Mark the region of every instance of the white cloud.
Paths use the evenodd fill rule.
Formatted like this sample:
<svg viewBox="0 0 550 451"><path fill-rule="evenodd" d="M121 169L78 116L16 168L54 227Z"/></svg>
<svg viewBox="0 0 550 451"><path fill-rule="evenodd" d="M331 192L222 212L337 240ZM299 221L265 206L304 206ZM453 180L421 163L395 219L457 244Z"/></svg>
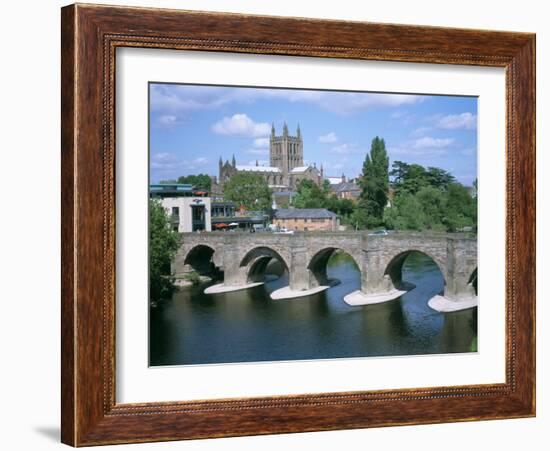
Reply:
<svg viewBox="0 0 550 451"><path fill-rule="evenodd" d="M414 140L389 149L390 155L404 155L416 157L425 156L440 156L448 154L448 147L452 146L455 142L454 138L436 138L428 136Z"/></svg>
<svg viewBox="0 0 550 451"><path fill-rule="evenodd" d="M355 173L355 171L362 169L356 165L357 164L346 157L341 157L343 158L339 158L338 162L323 161L323 165L324 171L326 177L341 177L343 171L348 177Z"/></svg>
<svg viewBox="0 0 550 451"><path fill-rule="evenodd" d="M209 161L208 159L203 157L201 157L194 159L193 162L194 165L201 166L205 165L209 163Z"/></svg>
<svg viewBox="0 0 550 451"><path fill-rule="evenodd" d="M253 88L238 88L182 85L171 85L153 84L150 91L151 107L153 111L161 111L165 114L171 114L206 109L216 109L231 103L248 105L263 99L283 99L293 103L295 102L315 104L324 109L340 114L348 115L358 111L375 107L395 107L417 103L423 100L425 96L398 94L347 92L277 89Z"/></svg>
<svg viewBox="0 0 550 451"><path fill-rule="evenodd" d="M269 138L256 138L255 140L254 138L252 145L253 147L245 151L246 153L255 155L259 155L264 156L269 154Z"/></svg>
<svg viewBox="0 0 550 451"><path fill-rule="evenodd" d="M405 156L418 157L422 157L429 156L433 157L438 156L442 156L447 154L447 150L440 148L416 148L413 146L402 146L398 147L393 147L388 149L389 155L393 158L397 155Z"/></svg>
<svg viewBox="0 0 550 451"><path fill-rule="evenodd" d="M444 148L449 146L453 144L455 140L452 138L442 138L424 137L414 141L413 146L416 149L439 148Z"/></svg>
<svg viewBox="0 0 550 451"><path fill-rule="evenodd" d="M196 170L209 164L209 160L204 157L198 157L192 160L185 160L180 158L179 156L169 152L152 152L150 162L150 167L157 175L168 176L179 176L184 175L190 171Z"/></svg>
<svg viewBox="0 0 550 451"><path fill-rule="evenodd" d="M174 155L174 154L166 152L160 152L156 153L152 153L150 161L150 165L152 169L160 170L164 170L171 169L178 166L180 162L179 158Z"/></svg>
<svg viewBox="0 0 550 451"><path fill-rule="evenodd" d="M178 116L171 114L165 114L167 115L162 115L158 117L156 121L157 125L159 125L165 127L170 127L178 125L181 121L178 117Z"/></svg>
<svg viewBox="0 0 550 451"><path fill-rule="evenodd" d="M332 165L331 169L339 170L344 168L344 165L340 163L337 163Z"/></svg>
<svg viewBox="0 0 550 451"><path fill-rule="evenodd" d="M327 133L327 134L319 136L318 141L321 143L334 143L338 141L338 139L337 135L333 132L332 132Z"/></svg>
<svg viewBox="0 0 550 451"><path fill-rule="evenodd" d="M354 154L361 153L362 151L357 145L356 143L342 143L332 148L332 152L339 154Z"/></svg>
<svg viewBox="0 0 550 451"><path fill-rule="evenodd" d="M407 114L403 111L396 111L391 114L390 117L394 119L398 119L406 115Z"/></svg>
<svg viewBox="0 0 550 451"><path fill-rule="evenodd" d="M269 142L270 142L269 138L255 138L253 142L253 146L256 148L265 148L269 146Z"/></svg>
<svg viewBox="0 0 550 451"><path fill-rule="evenodd" d="M477 124L477 115L467 112L459 114L443 116L438 120L437 125L439 128L448 129L461 129L472 130L476 128Z"/></svg>
<svg viewBox="0 0 550 451"><path fill-rule="evenodd" d="M203 86L198 86L167 84L152 84L150 91L150 103L152 111L163 111L167 113L185 112L203 109L209 109L218 108L231 100L227 96L223 95L227 88Z"/></svg>
<svg viewBox="0 0 550 451"><path fill-rule="evenodd" d="M269 149L265 148L253 148L247 150L246 153L256 155L262 155L262 156L270 154L269 153Z"/></svg>
<svg viewBox="0 0 550 451"><path fill-rule="evenodd" d="M415 137L419 137L424 135L426 133L432 129L432 127L426 126L422 126L417 128L411 132L411 136Z"/></svg>
<svg viewBox="0 0 550 451"><path fill-rule="evenodd" d="M259 123L255 122L244 113L239 113L229 117L225 117L214 124L211 129L215 133L225 135L251 137L258 137L267 136L270 132L270 125L267 123Z"/></svg>
<svg viewBox="0 0 550 451"><path fill-rule="evenodd" d="M323 108L338 114L347 115L360 111L380 107L395 107L417 103L423 100L422 96L395 94L365 93L357 92L335 92L317 91L317 96L301 99L299 100L314 103Z"/></svg>

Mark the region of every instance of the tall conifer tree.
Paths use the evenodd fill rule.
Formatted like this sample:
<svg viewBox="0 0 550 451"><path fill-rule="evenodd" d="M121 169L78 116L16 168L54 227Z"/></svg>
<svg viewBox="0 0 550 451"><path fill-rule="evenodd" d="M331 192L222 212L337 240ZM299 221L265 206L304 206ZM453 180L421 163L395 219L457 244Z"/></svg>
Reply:
<svg viewBox="0 0 550 451"><path fill-rule="evenodd" d="M372 141L370 153L367 154L363 165L363 171L359 183L362 190L359 206L363 211L367 227L379 226L383 221L383 212L388 200L389 176L388 170L389 166L389 159L386 150L384 140L376 136Z"/></svg>

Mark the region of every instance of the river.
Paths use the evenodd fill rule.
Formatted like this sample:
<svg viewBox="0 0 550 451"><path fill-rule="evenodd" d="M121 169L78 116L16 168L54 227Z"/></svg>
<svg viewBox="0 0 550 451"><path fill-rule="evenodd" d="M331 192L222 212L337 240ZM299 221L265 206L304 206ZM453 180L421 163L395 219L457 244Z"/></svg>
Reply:
<svg viewBox="0 0 550 451"><path fill-rule="evenodd" d="M339 279L341 283L321 293L302 298L276 301L270 299L269 293L289 283L286 274L276 280L248 290L212 295L202 294L206 284L180 289L169 301L150 309L149 349L150 366L316 359L477 352L477 308L451 313L439 313L429 308L426 301L443 290L443 277L433 261L421 253L411 253L403 265L403 279L415 284L416 288L395 300L375 305L352 307L343 302L344 295L360 288L360 274L350 256L337 253L329 260L327 273L329 277Z"/></svg>

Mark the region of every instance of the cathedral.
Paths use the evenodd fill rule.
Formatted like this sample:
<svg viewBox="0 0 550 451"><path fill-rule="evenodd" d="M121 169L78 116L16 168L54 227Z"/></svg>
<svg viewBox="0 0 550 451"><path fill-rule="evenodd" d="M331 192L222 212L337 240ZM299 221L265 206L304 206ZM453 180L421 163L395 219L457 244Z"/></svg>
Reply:
<svg viewBox="0 0 550 451"><path fill-rule="evenodd" d="M247 172L262 176L274 192L281 192L294 191L302 180L307 179L312 181L321 186L324 177L322 164L320 170L314 165L304 165L303 154L303 141L299 125L295 136L290 135L286 123L283 127L283 134L277 137L274 125L272 125L269 146L270 166L259 166L257 160L255 165L237 165L234 155L231 162L227 161L223 163L221 156L219 162L219 174L215 190L223 194L223 186L235 174L242 172Z"/></svg>

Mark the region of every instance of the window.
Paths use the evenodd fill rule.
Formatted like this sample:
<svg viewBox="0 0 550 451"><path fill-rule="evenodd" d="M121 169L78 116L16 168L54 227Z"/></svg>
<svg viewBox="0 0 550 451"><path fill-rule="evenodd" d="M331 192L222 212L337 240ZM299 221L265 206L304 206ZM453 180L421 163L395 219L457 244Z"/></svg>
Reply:
<svg viewBox="0 0 550 451"><path fill-rule="evenodd" d="M179 207L172 207L172 216L178 216L179 218Z"/></svg>
<svg viewBox="0 0 550 451"><path fill-rule="evenodd" d="M204 207L202 206L196 206L192 207L192 217L193 221L203 221L204 219Z"/></svg>

